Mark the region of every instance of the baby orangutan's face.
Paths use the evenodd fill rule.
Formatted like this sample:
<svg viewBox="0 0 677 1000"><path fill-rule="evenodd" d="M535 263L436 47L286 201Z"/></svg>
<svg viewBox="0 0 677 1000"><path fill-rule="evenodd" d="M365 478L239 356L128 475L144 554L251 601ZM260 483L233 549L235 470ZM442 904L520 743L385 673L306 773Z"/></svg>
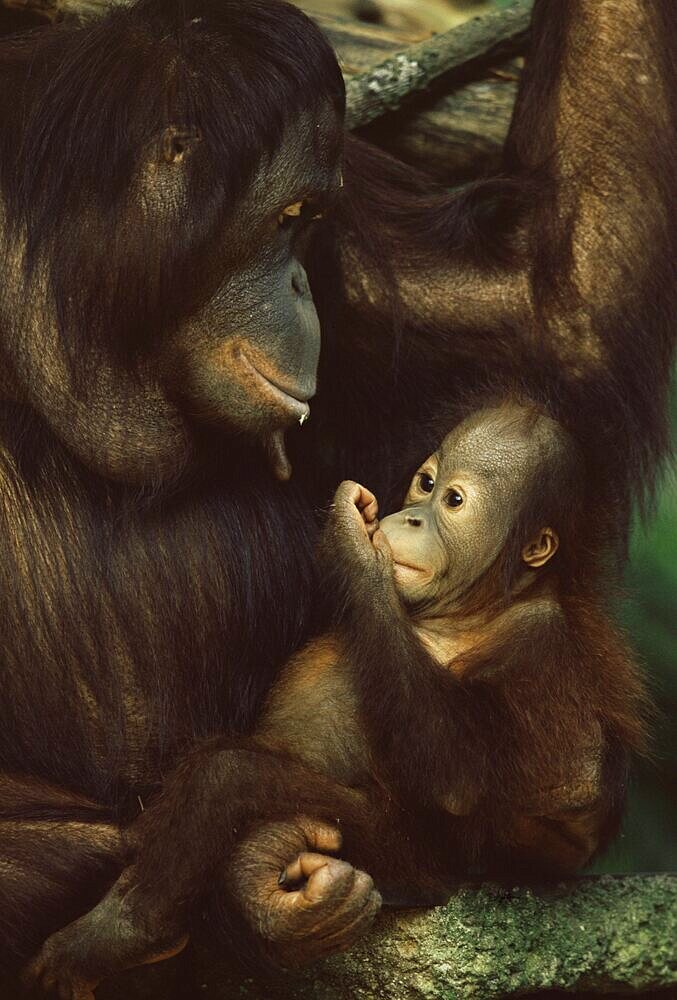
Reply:
<svg viewBox="0 0 677 1000"><path fill-rule="evenodd" d="M538 467L539 444L550 431L551 421L544 417L530 418L529 411L512 403L478 412L464 421L446 437L436 452L425 461L413 478L402 511L382 519L380 526L392 548L396 585L406 604L430 604L443 610L462 598L495 560L505 543L521 507L525 490L530 486ZM556 536L550 531L551 545L543 562L556 550Z"/></svg>

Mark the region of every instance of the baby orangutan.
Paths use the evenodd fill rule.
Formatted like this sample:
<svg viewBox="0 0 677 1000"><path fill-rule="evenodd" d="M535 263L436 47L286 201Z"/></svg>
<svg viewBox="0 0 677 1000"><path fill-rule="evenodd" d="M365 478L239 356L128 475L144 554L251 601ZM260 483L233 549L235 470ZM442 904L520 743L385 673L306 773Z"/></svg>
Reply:
<svg viewBox="0 0 677 1000"><path fill-rule="evenodd" d="M325 580L339 607L336 630L313 641L286 664L251 739L220 739L200 748L167 782L164 792L137 823L128 867L97 907L50 938L30 967L30 977L60 990L59 996L84 1000L103 977L182 947L196 911L207 904L215 873L224 871L242 923L233 936L248 930L260 963L291 961L279 915L292 906L312 913L315 902L333 897L339 930L331 924L308 958L347 947L367 928L382 901L436 903L464 875L558 875L576 870L609 840L618 822L627 750L643 746L643 689L630 655L603 611L605 545L601 515L586 492L587 479L578 450L566 431L537 405L505 399L475 412L447 435L414 476L402 509L379 522L374 494L352 481L340 484L322 541ZM273 821L301 825L315 849L299 852L290 834L289 853L270 874L271 894L259 899L248 892L249 874L266 862L242 847L246 834ZM184 844L203 845L200 869Z"/></svg>

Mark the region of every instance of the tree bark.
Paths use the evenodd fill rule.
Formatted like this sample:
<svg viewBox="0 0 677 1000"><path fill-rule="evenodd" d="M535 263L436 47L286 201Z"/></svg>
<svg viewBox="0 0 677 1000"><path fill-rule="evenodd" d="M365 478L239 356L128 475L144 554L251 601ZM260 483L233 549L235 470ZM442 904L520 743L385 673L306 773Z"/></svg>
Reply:
<svg viewBox="0 0 677 1000"><path fill-rule="evenodd" d="M437 79L424 91L402 96L402 107L373 120L358 132L362 137L447 184L459 183L496 170L500 164L503 146L511 119L521 68L518 60L493 64L475 60ZM336 49L348 86L354 77L367 78L374 68L403 50L405 35L392 30L326 16L317 16L316 20ZM525 45L524 37L517 35L508 47L520 51ZM462 26L431 41L436 41L462 30Z"/></svg>
<svg viewBox="0 0 677 1000"><path fill-rule="evenodd" d="M563 882L547 889L503 888L490 884L461 887L443 908L386 912L360 944L344 955L335 956L294 975L282 974L267 982L238 973L212 941L197 942L175 959L133 970L98 987L96 1000L184 1000L205 996L206 1000L402 1000L498 1000L527 994L539 997L542 991L564 991L580 998L612 995L657 1000L677 995L677 875L656 875L596 876ZM1 980L0 993L4 1000L19 1000L23 995L13 981Z"/></svg>
<svg viewBox="0 0 677 1000"><path fill-rule="evenodd" d="M597 994L649 992L677 985L677 876L667 874L587 877L537 892L527 888L502 889L492 885L459 890L444 907L426 911L391 912L383 916L369 935L346 955L335 956L295 976L281 976L269 984L241 978L214 962L213 952L204 954L199 982L210 1000L226 1000L234 995L244 1000L452 1000L491 1000L549 989ZM113 1000L113 993L101 991L96 1000Z"/></svg>
<svg viewBox="0 0 677 1000"><path fill-rule="evenodd" d="M63 16L86 17L102 16L111 5L111 0L0 0L0 5L12 10L40 15L49 20L55 20Z"/></svg>
<svg viewBox="0 0 677 1000"><path fill-rule="evenodd" d="M358 128L399 107L411 94L424 89L441 76L468 68L468 64L479 59L499 59L516 51L524 42L529 25L532 5L531 0L517 0L510 7L473 19L443 34L413 45L385 60L367 72L347 79L346 85L347 107L346 127Z"/></svg>

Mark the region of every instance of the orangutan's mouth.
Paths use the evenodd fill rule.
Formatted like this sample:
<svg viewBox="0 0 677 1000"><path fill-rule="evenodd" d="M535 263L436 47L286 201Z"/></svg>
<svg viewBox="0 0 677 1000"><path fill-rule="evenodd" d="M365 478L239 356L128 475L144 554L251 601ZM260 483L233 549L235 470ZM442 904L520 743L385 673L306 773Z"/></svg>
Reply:
<svg viewBox="0 0 677 1000"><path fill-rule="evenodd" d="M285 437L285 429L295 423L303 425L310 416L309 399L315 394L315 379L311 378L312 388L297 386L281 386L277 380L278 376L273 377L265 371L267 366L265 357L258 357L259 352L254 349L257 364L250 357L240 344L230 345L229 353L240 373L241 384L251 396L269 406L282 416L281 420L273 422L273 429L263 434L262 442L272 470L277 479L285 481L291 477L292 470L287 451Z"/></svg>
<svg viewBox="0 0 677 1000"><path fill-rule="evenodd" d="M290 420L301 423L306 421L310 413L310 407L308 401L314 393L309 394L297 388L293 390L295 394L284 388L268 375L263 372L242 351L241 358L245 365L255 377L263 390L262 395L271 399L279 407L283 409L288 413Z"/></svg>

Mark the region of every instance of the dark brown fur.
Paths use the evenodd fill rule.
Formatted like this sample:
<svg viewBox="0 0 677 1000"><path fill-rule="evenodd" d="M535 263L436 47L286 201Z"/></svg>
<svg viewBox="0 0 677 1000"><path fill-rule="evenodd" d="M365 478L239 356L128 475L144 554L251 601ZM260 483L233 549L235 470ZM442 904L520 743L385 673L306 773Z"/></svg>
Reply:
<svg viewBox="0 0 677 1000"><path fill-rule="evenodd" d="M0 755L4 772L26 780L26 807L0 785L0 853L24 852L23 877L2 879L3 916L11 927L10 958L26 957L46 913L85 911L98 878L83 876L81 840L65 838L47 871L38 842L52 842L86 795L112 826L110 859L119 864L117 827L133 832L135 819L194 741L249 729L280 665L322 623L314 606L313 516L347 475L368 481L388 507L397 492L396 469L428 449L427 416L464 387L518 374L584 447L588 467L621 548L633 499L646 494L665 445L665 404L674 326L674 21L671 0L536 2L529 59L507 147L503 175L451 194L355 139L346 143L344 193L305 257L324 334L318 394L309 426L289 440L296 474L288 487L273 482L252 442L194 427L175 398L157 392L156 351L171 342L182 321L199 313L213 278L220 246L236 257L247 232L229 229L228 207L245 203L260 161L277 148L300 107L316 115L316 92L338 103L336 67L311 24L279 4L146 1L100 22L0 43L0 179L2 236L26 240L26 267L7 253L0 295L0 644L4 676ZM150 136L181 112L181 124L206 126L221 182L193 184L180 221L150 215L144 229L118 209ZM262 95L243 77L228 78L232 101L208 89L231 62L192 45L193 19L203 18L215 44L250 57L246 35L237 35L238 10L258 16L261 52L274 48L280 76ZM493 784L484 717L475 698L461 701L485 788ZM604 702L615 707L615 728L624 740L637 724L621 672L605 678ZM36 822L32 816L43 782L60 785L64 805ZM40 317L56 318L59 340L43 352ZM175 849L196 866L209 847L196 840ZM412 726L407 714L393 718L393 754ZM488 816L470 842L491 843L494 828ZM179 49L207 86L193 90ZM49 378L63 353L69 377ZM97 818L92 827L92 858L102 842ZM45 303L37 293L44 263L48 279ZM102 214L92 222L90 193ZM296 935L312 941L312 924ZM204 833L210 817L195 817Z"/></svg>

